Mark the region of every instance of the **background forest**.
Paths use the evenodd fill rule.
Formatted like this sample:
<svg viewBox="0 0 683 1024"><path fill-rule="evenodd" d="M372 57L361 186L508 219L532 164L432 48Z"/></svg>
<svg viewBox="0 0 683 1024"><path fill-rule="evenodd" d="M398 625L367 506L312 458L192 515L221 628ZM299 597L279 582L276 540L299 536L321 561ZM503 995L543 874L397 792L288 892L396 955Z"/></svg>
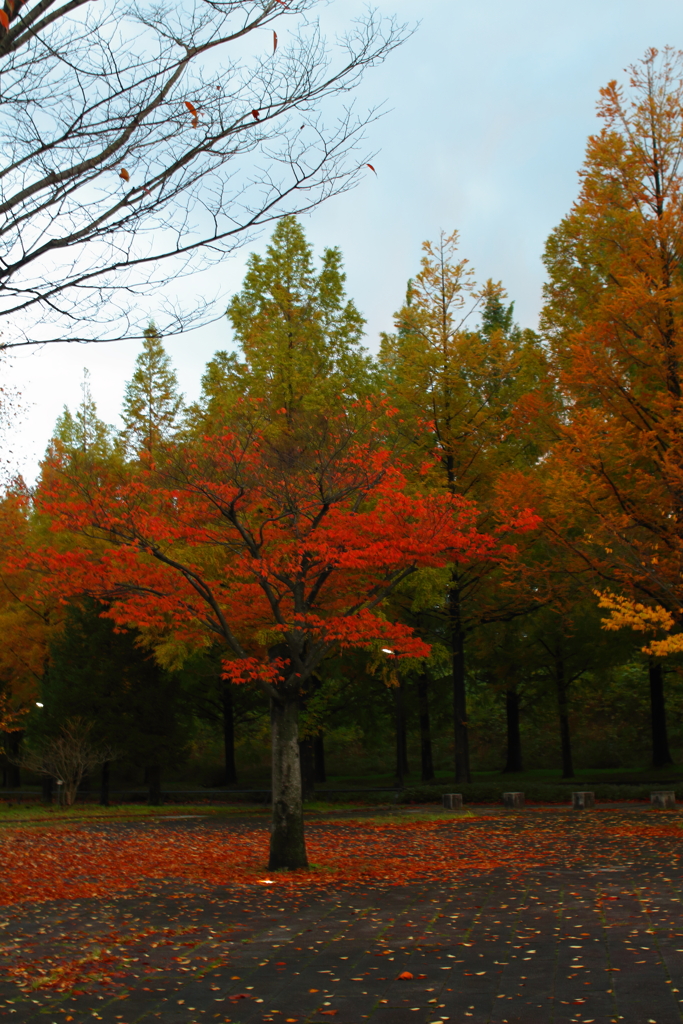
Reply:
<svg viewBox="0 0 683 1024"><path fill-rule="evenodd" d="M316 258L296 217L280 218L264 256L251 256L243 286L226 310L235 350L218 351L205 369L199 402L186 404L156 325L150 323L122 404L121 430L100 420L86 372L79 406L60 415L33 488L15 479L0 506L0 668L4 787L44 783L45 793L66 770L57 757L60 742L81 749L81 774L70 781L102 796L147 787L153 803L164 789L270 789L271 770L288 778L287 750L297 748L305 796L320 788L465 784L500 772L572 779L578 771L630 780L649 767L667 774L683 756L683 608L681 603L683 275L683 67L678 54L652 52L634 69L628 91L612 83L601 92L601 129L589 139L576 203L547 241L545 301L538 329L521 328L503 283L477 279L452 232L425 243L395 318L375 355L364 347L364 317L346 293L342 254L332 247Z"/></svg>

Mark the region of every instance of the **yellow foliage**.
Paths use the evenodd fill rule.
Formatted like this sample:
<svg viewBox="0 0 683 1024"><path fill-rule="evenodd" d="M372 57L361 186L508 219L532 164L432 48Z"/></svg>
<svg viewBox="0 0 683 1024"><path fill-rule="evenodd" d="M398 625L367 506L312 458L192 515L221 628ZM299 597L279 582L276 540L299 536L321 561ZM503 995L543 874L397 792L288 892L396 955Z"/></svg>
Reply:
<svg viewBox="0 0 683 1024"><path fill-rule="evenodd" d="M624 628L629 628L635 631L642 632L663 630L668 633L674 627L675 621L672 615L660 605L649 606L609 592L602 592L594 591L599 600L599 607L609 610L609 617L602 619L603 629L614 631ZM661 639L654 639L642 648L643 653L662 657L683 651L683 633L678 633Z"/></svg>

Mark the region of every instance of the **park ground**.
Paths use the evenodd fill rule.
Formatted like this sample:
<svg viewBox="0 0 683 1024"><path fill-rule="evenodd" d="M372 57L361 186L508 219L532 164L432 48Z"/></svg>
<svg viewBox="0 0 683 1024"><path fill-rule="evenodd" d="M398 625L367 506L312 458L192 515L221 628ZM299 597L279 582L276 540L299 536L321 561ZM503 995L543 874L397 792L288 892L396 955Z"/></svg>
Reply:
<svg viewBox="0 0 683 1024"><path fill-rule="evenodd" d="M3 815L0 831L3 869L0 881L0 1019L4 1021L128 1024L159 1021L169 1024L363 1024L430 1024L434 1022L509 1024L618 1022L673 1024L683 1018L682 820L678 812L653 811L643 803L579 812L557 807L533 807L517 813L484 806L463 814L421 809L317 809L307 822L311 871L267 874L268 815L241 810L176 808L144 815L125 811L48 813L38 808Z"/></svg>

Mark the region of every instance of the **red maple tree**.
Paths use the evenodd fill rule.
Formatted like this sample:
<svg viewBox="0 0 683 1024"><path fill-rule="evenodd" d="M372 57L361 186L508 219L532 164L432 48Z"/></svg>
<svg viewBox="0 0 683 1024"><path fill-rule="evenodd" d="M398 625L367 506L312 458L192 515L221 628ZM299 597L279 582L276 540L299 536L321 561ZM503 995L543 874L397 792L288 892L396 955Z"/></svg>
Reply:
<svg viewBox="0 0 683 1024"><path fill-rule="evenodd" d="M256 682L271 699L273 803L270 868L306 866L298 746L298 705L308 679L333 650L346 647L386 648L399 657L425 657L430 649L405 625L388 621L382 606L393 590L420 567L462 563L481 555L507 557L512 549L496 534L476 530L476 506L455 494L422 495L383 441L382 423L390 412L368 406L365 427L344 414L291 430L284 409L279 424L270 416L259 423L257 402L241 420L168 449L131 467L97 460L77 466L55 445L45 471L38 507L51 518L55 529L89 538L66 551L43 549L43 585L62 594L89 593L107 601L107 614L120 624L144 629L153 642L196 647L220 640L225 647L224 674L233 682ZM500 532L534 527L538 519L529 511L512 510Z"/></svg>

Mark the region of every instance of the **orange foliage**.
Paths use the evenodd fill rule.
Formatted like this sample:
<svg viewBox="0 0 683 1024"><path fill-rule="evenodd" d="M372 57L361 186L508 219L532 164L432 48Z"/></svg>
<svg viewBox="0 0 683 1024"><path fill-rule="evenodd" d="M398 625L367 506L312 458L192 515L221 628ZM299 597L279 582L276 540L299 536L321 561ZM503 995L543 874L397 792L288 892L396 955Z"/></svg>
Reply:
<svg viewBox="0 0 683 1024"><path fill-rule="evenodd" d="M46 548L41 552L42 587L63 597L87 591L110 601L109 613L119 624L134 624L162 642L170 633L179 644L204 645L218 634L229 650L224 672L234 681L256 680L268 687L283 681L291 664L291 677L303 682L327 652L336 647L390 647L398 657L424 657L429 649L407 626L387 621L381 609L384 599L418 567L462 563L476 557L505 558L515 549L499 540L499 533L534 528L538 519L527 510L512 511L494 534L476 529L477 509L458 495L413 494L396 458L374 436L362 443L343 423L328 425L326 437L294 443L286 435L275 443L267 431L226 431L169 451L162 466L149 461L137 472L96 464L85 475L72 472L56 448L38 504L59 530L88 536L92 544L63 551ZM278 643L286 645L286 658L272 656Z"/></svg>
<svg viewBox="0 0 683 1024"><path fill-rule="evenodd" d="M0 730L9 731L21 728L22 719L35 700L48 657L48 646L53 632L61 627L62 614L54 596L42 595L36 590L36 576L26 565L26 559L36 547L38 535L31 522L28 498L24 493L9 493L0 503L0 629L3 641L0 647Z"/></svg>
<svg viewBox="0 0 683 1024"><path fill-rule="evenodd" d="M504 817L478 815L475 827L468 827L468 819L437 821L310 823L308 827L311 858L320 868L265 875L269 840L261 824L229 831L199 824L189 832L155 822L141 829L111 830L105 825L59 827L37 825L7 829L3 841L3 876L0 880L0 905L63 899L97 898L168 882L211 887L232 886L247 893L266 882L289 894L348 886L405 885L421 879L444 883L467 874L479 874L503 868L516 872L569 861L579 863L587 858L620 859L620 852L611 841L599 843L598 836L646 844L670 841L677 856L681 848L681 831L675 821L637 822L610 812L596 812L590 826L578 833L568 815L540 816L532 811L513 831Z"/></svg>
<svg viewBox="0 0 683 1024"><path fill-rule="evenodd" d="M564 543L576 553L577 570L592 573L631 600L666 609L679 625L683 620L680 586L683 509L683 379L680 368L683 360L683 169L679 158L683 118L683 55L669 49L659 53L651 49L631 71L628 92L612 81L601 92L599 111L603 127L589 139L578 200L548 241L544 260L549 273L542 324L552 352L558 408L551 428L557 443L544 468L549 516L556 515Z"/></svg>

